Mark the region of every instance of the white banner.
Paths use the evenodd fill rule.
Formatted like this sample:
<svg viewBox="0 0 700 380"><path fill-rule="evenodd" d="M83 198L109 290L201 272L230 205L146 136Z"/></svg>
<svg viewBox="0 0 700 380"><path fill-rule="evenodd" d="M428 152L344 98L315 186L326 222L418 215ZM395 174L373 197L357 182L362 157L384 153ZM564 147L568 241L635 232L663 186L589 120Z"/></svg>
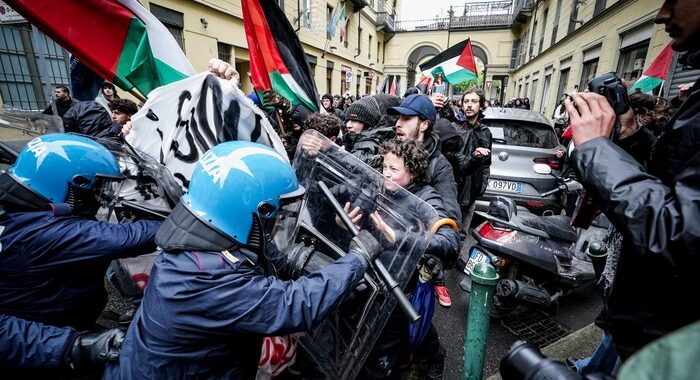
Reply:
<svg viewBox="0 0 700 380"><path fill-rule="evenodd" d="M264 114L232 82L218 78L209 73L205 72L157 89L151 92L147 101L139 112L132 117L133 130L126 138L127 142L137 149L146 153L168 168L185 191L187 187L195 165L205 152L213 146L225 141L240 140L257 142L274 148L284 159L288 160L283 144Z"/></svg>

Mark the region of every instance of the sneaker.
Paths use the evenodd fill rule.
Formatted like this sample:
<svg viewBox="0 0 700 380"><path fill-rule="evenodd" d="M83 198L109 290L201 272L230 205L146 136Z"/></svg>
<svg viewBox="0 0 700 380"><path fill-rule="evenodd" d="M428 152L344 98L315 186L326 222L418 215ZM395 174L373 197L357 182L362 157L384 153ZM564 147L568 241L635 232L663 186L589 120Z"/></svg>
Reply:
<svg viewBox="0 0 700 380"><path fill-rule="evenodd" d="M451 299L448 290L445 286L435 286L435 289L436 295L440 304L441 305L445 307L450 307L451 305Z"/></svg>

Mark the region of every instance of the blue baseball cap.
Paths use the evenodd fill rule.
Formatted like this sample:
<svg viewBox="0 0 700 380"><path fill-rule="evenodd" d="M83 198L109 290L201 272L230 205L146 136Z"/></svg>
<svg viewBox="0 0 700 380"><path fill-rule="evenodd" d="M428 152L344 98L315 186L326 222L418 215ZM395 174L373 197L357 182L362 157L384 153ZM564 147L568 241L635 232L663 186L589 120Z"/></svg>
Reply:
<svg viewBox="0 0 700 380"><path fill-rule="evenodd" d="M434 125L436 118L436 111L430 98L425 95L415 94L406 97L398 107L392 107L387 109L387 114L393 115L420 116L428 120Z"/></svg>

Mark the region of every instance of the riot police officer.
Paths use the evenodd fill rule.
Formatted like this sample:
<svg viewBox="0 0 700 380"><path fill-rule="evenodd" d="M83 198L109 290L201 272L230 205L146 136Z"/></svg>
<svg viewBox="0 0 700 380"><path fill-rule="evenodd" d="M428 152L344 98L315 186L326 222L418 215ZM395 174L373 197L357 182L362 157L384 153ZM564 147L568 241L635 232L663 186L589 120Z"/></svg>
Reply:
<svg viewBox="0 0 700 380"><path fill-rule="evenodd" d="M256 143L233 141L215 146L203 156L193 172L188 192L166 220L156 236L156 241L163 251L156 259L144 298L127 333L119 362L109 364L104 378L255 378L263 337L287 334L310 329L318 323L348 295L364 275L369 261L379 253L379 243L366 231L361 231L350 246L349 253L320 270L293 281L284 281L271 275L283 257L269 239L278 217L299 205L304 192L288 162L270 148Z"/></svg>

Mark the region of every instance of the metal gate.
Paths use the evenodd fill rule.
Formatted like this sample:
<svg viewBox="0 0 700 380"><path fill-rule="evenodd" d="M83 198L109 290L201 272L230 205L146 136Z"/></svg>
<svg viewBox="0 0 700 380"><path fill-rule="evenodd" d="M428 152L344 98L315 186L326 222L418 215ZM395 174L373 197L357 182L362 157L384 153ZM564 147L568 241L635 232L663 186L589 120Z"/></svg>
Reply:
<svg viewBox="0 0 700 380"><path fill-rule="evenodd" d="M693 69L685 66L678 60L683 53L674 52L673 57L664 87L664 98L671 99L679 95L679 90L678 86L685 83L692 83L700 78L700 69Z"/></svg>

